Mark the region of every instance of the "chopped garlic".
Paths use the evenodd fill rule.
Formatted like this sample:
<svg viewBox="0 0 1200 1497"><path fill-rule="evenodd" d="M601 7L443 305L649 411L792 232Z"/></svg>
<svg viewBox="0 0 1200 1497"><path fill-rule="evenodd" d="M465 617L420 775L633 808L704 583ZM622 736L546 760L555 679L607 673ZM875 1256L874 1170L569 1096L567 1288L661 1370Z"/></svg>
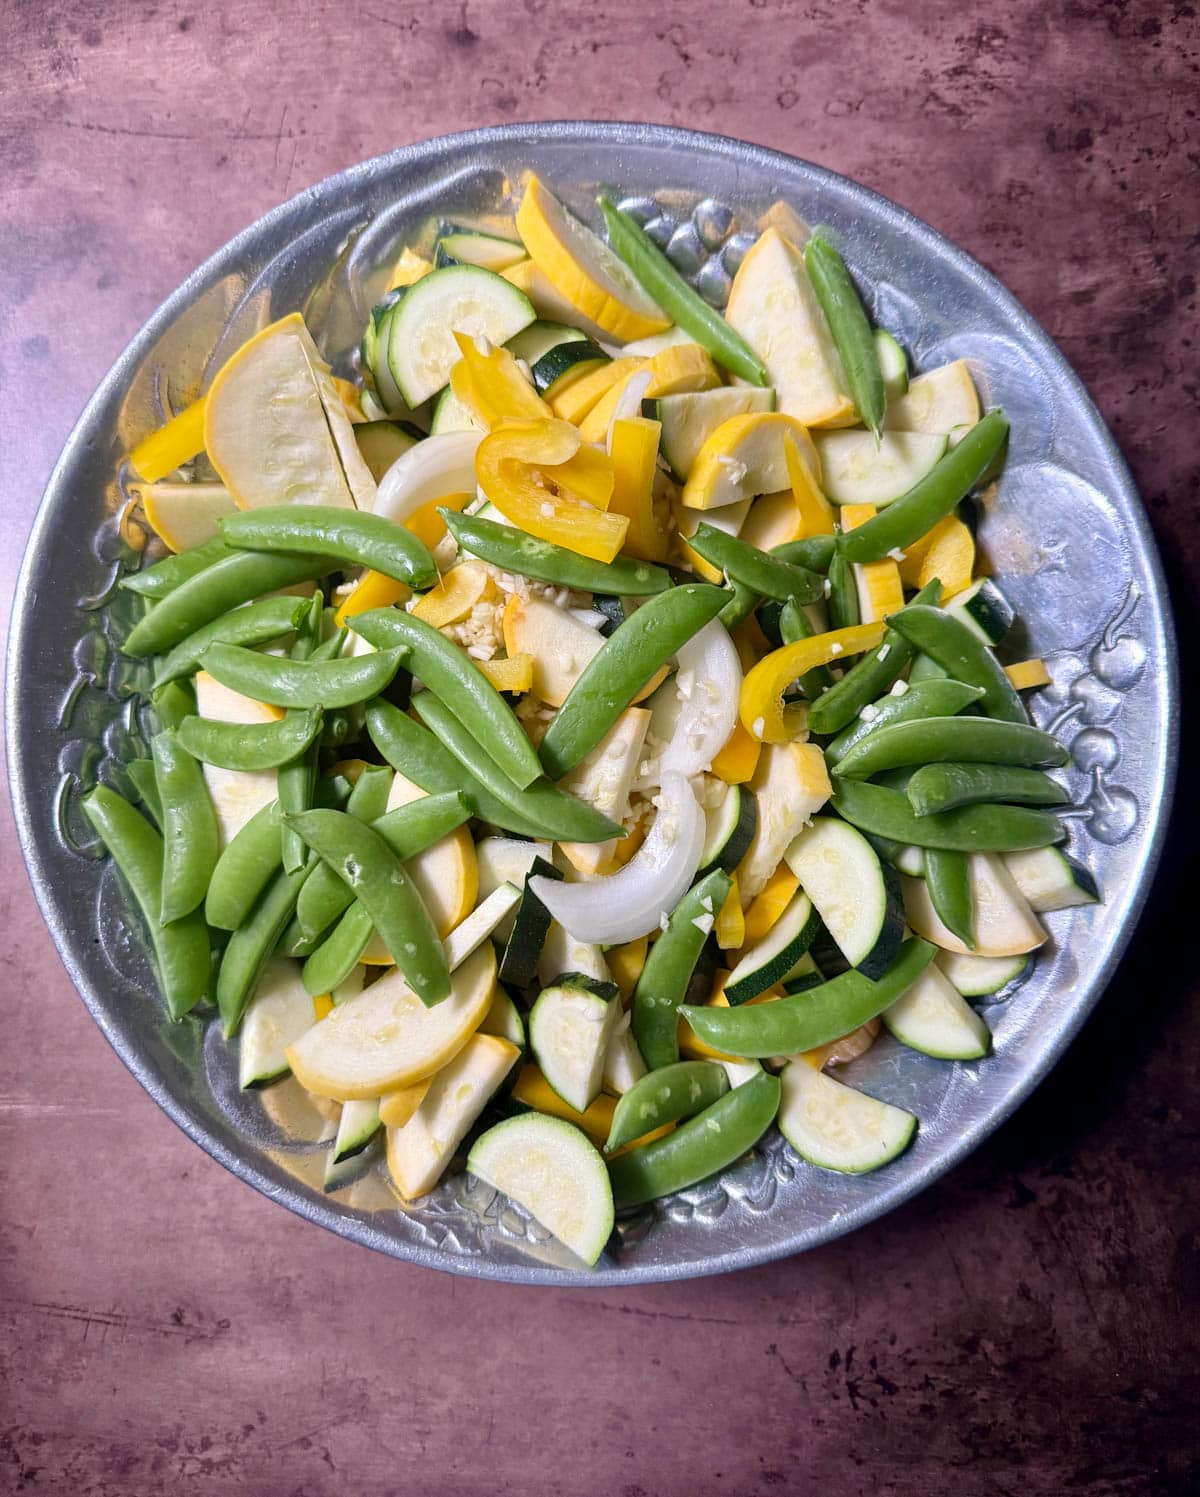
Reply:
<svg viewBox="0 0 1200 1497"><path fill-rule="evenodd" d="M830 579L827 576L823 581L823 593L825 598L829 598L831 596L832 588L832 584Z"/></svg>
<svg viewBox="0 0 1200 1497"><path fill-rule="evenodd" d="M903 562L906 558L906 553L902 551L899 547L893 547L887 552L887 556L898 563Z"/></svg>
<svg viewBox="0 0 1200 1497"><path fill-rule="evenodd" d="M884 643L879 648L877 652L876 659L881 662L886 660L891 651L890 643Z"/></svg>
<svg viewBox="0 0 1200 1497"><path fill-rule="evenodd" d="M836 642L830 646L830 651L831 655L836 656L843 654L843 647L840 643Z"/></svg>
<svg viewBox="0 0 1200 1497"><path fill-rule="evenodd" d="M692 924L705 935L709 934L712 930L714 925L714 917L712 913L706 913L693 919Z"/></svg>
<svg viewBox="0 0 1200 1497"><path fill-rule="evenodd" d="M867 704L862 709L859 715L861 720L865 722L873 721L879 714L879 708L874 704Z"/></svg>
<svg viewBox="0 0 1200 1497"><path fill-rule="evenodd" d="M539 512L543 518L553 518L555 514L555 508L553 504L548 502L544 502L540 505Z"/></svg>
<svg viewBox="0 0 1200 1497"><path fill-rule="evenodd" d="M902 679L898 679L891 688L891 695L897 696L901 696L907 692L909 688L908 682Z"/></svg>
<svg viewBox="0 0 1200 1497"><path fill-rule="evenodd" d="M760 741L762 740L762 736L765 729L765 720L763 716L759 716L753 722L751 731L754 737Z"/></svg>
<svg viewBox="0 0 1200 1497"><path fill-rule="evenodd" d="M666 911L662 911L660 914L660 921L659 919L660 930L665 933L668 929L669 925L669 917Z"/></svg>

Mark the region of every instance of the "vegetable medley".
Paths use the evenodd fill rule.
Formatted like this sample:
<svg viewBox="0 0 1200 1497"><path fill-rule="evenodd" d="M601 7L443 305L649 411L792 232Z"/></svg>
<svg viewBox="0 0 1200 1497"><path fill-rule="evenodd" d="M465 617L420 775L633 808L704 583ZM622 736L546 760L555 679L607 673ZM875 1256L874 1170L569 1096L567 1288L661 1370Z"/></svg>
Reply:
<svg viewBox="0 0 1200 1497"><path fill-rule="evenodd" d="M234 354L203 395L132 451L130 492L169 554L123 582L146 606L123 646L152 676L150 756L126 766L128 795L98 784L84 806L144 918L170 1017L215 1003L248 1088L292 1074L331 1113L327 1189L346 1184L385 1140L389 1176L403 1199L420 1198L466 1153L466 1171L518 1201L588 1264L606 1248L618 1212L691 1185L737 1162L775 1122L800 1157L828 1170L880 1168L910 1144L917 1118L837 1076L880 1032L943 1061L986 1057L990 1028L972 1005L1013 981L1047 937L1038 915L1098 897L1089 876L1061 854L1064 747L1031 724L1021 693L1049 680L1039 660L1000 661L1014 610L977 562L971 501L1000 472L1009 426L1001 410L984 411L962 360L913 376L895 338L873 326L836 246L819 230L800 246L769 227L741 260L723 316L684 282L634 214L601 197L605 241L531 177L508 234L441 224L429 258L405 247L364 332L356 382L335 378L297 313L268 325Z"/></svg>

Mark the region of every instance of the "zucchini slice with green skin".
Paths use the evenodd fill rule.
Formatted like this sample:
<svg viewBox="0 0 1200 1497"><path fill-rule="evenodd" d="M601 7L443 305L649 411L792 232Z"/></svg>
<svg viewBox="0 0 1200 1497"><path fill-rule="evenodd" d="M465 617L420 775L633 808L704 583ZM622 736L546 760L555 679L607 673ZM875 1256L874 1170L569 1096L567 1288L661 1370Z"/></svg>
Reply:
<svg viewBox="0 0 1200 1497"><path fill-rule="evenodd" d="M953 599L946 609L964 623L983 641L992 646L1000 644L1015 622L1016 612L1006 596L991 578L983 577L978 579Z"/></svg>
<svg viewBox="0 0 1200 1497"><path fill-rule="evenodd" d="M994 995L1024 973L1030 961L1028 954L997 958L943 951L939 951L935 960L938 967L949 979L958 992L965 997L981 998Z"/></svg>
<svg viewBox="0 0 1200 1497"><path fill-rule="evenodd" d="M672 477L679 483L685 482L700 450L709 435L726 420L739 415L773 411L775 407L775 390L769 387L731 386L704 391L683 393L643 401L642 414L661 423L660 452L670 468Z"/></svg>
<svg viewBox="0 0 1200 1497"><path fill-rule="evenodd" d="M375 420L355 424L353 430L358 449L377 484L396 460L423 438L424 433L410 423L390 420Z"/></svg>
<svg viewBox="0 0 1200 1497"><path fill-rule="evenodd" d="M316 1022L313 1000L303 985L298 962L282 958L272 960L265 969L242 1021L239 1043L239 1084L243 1089L264 1086L290 1073L290 1067L284 1051Z"/></svg>
<svg viewBox="0 0 1200 1497"><path fill-rule="evenodd" d="M441 228L435 249L438 264L449 263L473 265L498 273L510 267L526 257L524 246L518 241L476 230L445 224Z"/></svg>
<svg viewBox="0 0 1200 1497"><path fill-rule="evenodd" d="M858 1091L814 1069L804 1061L792 1061L785 1067L781 1077L782 1097L777 1123L782 1135L801 1158L824 1169L850 1174L866 1174L892 1161L910 1145L918 1126L915 1115Z"/></svg>
<svg viewBox="0 0 1200 1497"><path fill-rule="evenodd" d="M805 952L782 980L784 992L790 994L807 991L812 988L820 986L826 981L826 977L815 961L811 950Z"/></svg>
<svg viewBox="0 0 1200 1497"><path fill-rule="evenodd" d="M902 885L905 913L912 929L945 950L966 954L996 957L1019 956L1037 948L1047 940L1046 931L1017 887L1002 857L994 854L969 853L967 857L967 875L971 893L973 948L969 948L958 936L946 928L936 912L925 879L906 879Z"/></svg>
<svg viewBox="0 0 1200 1497"><path fill-rule="evenodd" d="M879 977L890 967L903 939L904 914L898 878L890 866L882 862L866 837L846 823L830 817L816 817L788 846L784 856L848 963L869 978Z"/></svg>
<svg viewBox="0 0 1200 1497"><path fill-rule="evenodd" d="M724 985L725 996L731 1008L745 1003L791 975L820 929L821 921L808 895L801 891L796 893L766 936L738 962Z"/></svg>
<svg viewBox="0 0 1200 1497"><path fill-rule="evenodd" d="M536 319L532 305L523 293L500 275L473 265L457 264L432 271L407 288L386 319L386 364L399 395L410 407L419 405L444 387L460 355L453 333L486 337L493 343L505 343ZM385 359L381 328L377 364Z"/></svg>
<svg viewBox="0 0 1200 1497"><path fill-rule="evenodd" d="M617 1021L612 1033L605 1058L602 1081L602 1090L621 1097L648 1073L645 1063L630 1027L630 1016L624 1013Z"/></svg>
<svg viewBox="0 0 1200 1497"><path fill-rule="evenodd" d="M534 982L551 923L551 916L546 906L530 886L529 879L537 874L560 881L564 875L545 858L535 852L523 880L523 890L499 968L500 980L520 988L527 988Z"/></svg>
<svg viewBox="0 0 1200 1497"><path fill-rule="evenodd" d="M530 1048L547 1082L562 1100L580 1112L584 1112L600 1091L608 1045L615 1025L622 1013L616 983L601 983L580 973L566 973L540 992L529 1017Z"/></svg>
<svg viewBox="0 0 1200 1497"><path fill-rule="evenodd" d="M891 334L881 327L874 330L875 347L886 395L889 400L900 397L906 393L909 381L907 356L903 348Z"/></svg>
<svg viewBox="0 0 1200 1497"><path fill-rule="evenodd" d="M567 344L589 342L587 334L580 328L556 321L539 319L508 341L507 347L514 357L522 360L531 368L552 349Z"/></svg>
<svg viewBox="0 0 1200 1497"><path fill-rule="evenodd" d="M581 339L561 342L547 350L530 363L535 388L548 401L560 394L569 386L589 372L610 361L609 357L599 345L581 335Z"/></svg>
<svg viewBox="0 0 1200 1497"><path fill-rule="evenodd" d="M478 877L478 898L481 902L504 882L523 888L525 878L538 857L550 863L553 849L549 841L535 841L499 836L490 836L479 839L475 848ZM509 914L495 927L494 936L497 941L507 943L515 924L516 914Z"/></svg>
<svg viewBox="0 0 1200 1497"><path fill-rule="evenodd" d="M985 1021L970 1006L936 964L931 964L904 994L881 1015L882 1022L894 1037L910 1048L934 1058L949 1060L974 1060L986 1056L991 1048L991 1032Z"/></svg>
<svg viewBox="0 0 1200 1497"><path fill-rule="evenodd" d="M453 971L494 932L501 922L517 912L522 899L521 891L514 884L505 882L495 889L444 938L443 945L449 970Z"/></svg>
<svg viewBox="0 0 1200 1497"><path fill-rule="evenodd" d="M365 1149L381 1127L378 1099L347 1102L343 1103L330 1160L331 1165L338 1165Z"/></svg>
<svg viewBox="0 0 1200 1497"><path fill-rule="evenodd" d="M597 1262L612 1233L614 1222L613 1193L603 1156L577 1127L562 1120L532 1113L504 1120L482 1134L469 1151L466 1171L527 1209L536 1220L589 1266Z"/></svg>
<svg viewBox="0 0 1200 1497"><path fill-rule="evenodd" d="M459 431L483 430L482 425L448 385L438 397L434 403L430 426L430 435L437 435Z"/></svg>
<svg viewBox="0 0 1200 1497"><path fill-rule="evenodd" d="M1013 882L1035 912L1042 913L1095 903L1100 900L1099 889L1091 873L1057 848L1052 847L1006 855L1004 860Z"/></svg>
<svg viewBox="0 0 1200 1497"><path fill-rule="evenodd" d="M823 491L832 502L840 506L850 504L872 504L881 508L899 499L930 473L945 453L948 439L944 436L915 432L884 431L878 442L872 433L860 430L826 431L815 430L812 434L821 462Z"/></svg>
<svg viewBox="0 0 1200 1497"><path fill-rule="evenodd" d="M730 1090L729 1078L721 1065L707 1061L682 1061L647 1074L622 1096L615 1109L609 1135L603 1149L608 1153L667 1124L698 1114Z"/></svg>
<svg viewBox="0 0 1200 1497"><path fill-rule="evenodd" d="M491 1005L479 1027L479 1032L503 1038L523 1051L527 1043L524 1020L512 997L498 985Z"/></svg>
<svg viewBox="0 0 1200 1497"><path fill-rule="evenodd" d="M706 815L706 836L700 862L700 876L714 868L730 873L736 869L753 841L758 822L756 797L751 789L744 785L729 785L719 804Z"/></svg>

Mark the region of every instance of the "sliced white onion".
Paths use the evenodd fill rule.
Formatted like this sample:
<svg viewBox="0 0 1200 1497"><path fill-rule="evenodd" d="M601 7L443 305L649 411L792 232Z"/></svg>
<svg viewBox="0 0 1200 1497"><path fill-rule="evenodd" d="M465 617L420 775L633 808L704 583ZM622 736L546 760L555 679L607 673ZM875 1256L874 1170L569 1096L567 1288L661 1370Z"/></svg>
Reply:
<svg viewBox="0 0 1200 1497"><path fill-rule="evenodd" d="M643 370L629 376L615 404L606 439L606 449L611 455L613 426L616 421L631 419L640 415L642 402L651 381L651 371Z"/></svg>
<svg viewBox="0 0 1200 1497"><path fill-rule="evenodd" d="M539 876L529 879L529 887L573 938L584 942L622 944L658 929L662 916L670 914L693 880L702 854L706 820L688 781L681 774L664 775L656 818L644 843L627 865L616 873L579 883L567 883Z"/></svg>
<svg viewBox="0 0 1200 1497"><path fill-rule="evenodd" d="M689 777L707 769L726 742L735 726L743 677L738 654L726 628L717 620L710 621L677 651L678 669L674 679L679 710L670 740L660 759L663 775L673 772Z"/></svg>
<svg viewBox="0 0 1200 1497"><path fill-rule="evenodd" d="M476 449L485 434L481 431L462 431L432 435L415 444L391 465L379 483L373 512L400 523L406 522L422 505L450 494L476 489L475 462Z"/></svg>

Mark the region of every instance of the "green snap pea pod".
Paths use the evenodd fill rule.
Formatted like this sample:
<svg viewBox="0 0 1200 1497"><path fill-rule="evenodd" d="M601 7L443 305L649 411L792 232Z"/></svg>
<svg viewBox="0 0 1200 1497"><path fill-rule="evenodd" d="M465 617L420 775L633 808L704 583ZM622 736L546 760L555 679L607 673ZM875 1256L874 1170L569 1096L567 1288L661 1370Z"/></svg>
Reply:
<svg viewBox="0 0 1200 1497"><path fill-rule="evenodd" d="M887 619L887 624L936 661L953 678L984 689L980 706L987 716L1009 722L1028 724L1028 714L1019 696L990 647L953 614L929 605L911 603Z"/></svg>
<svg viewBox="0 0 1200 1497"><path fill-rule="evenodd" d="M837 772L845 778L865 779L886 770L903 766L953 762L1035 768L1064 766L1070 754L1057 739L1029 724L974 717L945 716L894 721L870 733L841 757ZM953 682L925 683L925 685L950 686Z"/></svg>
<svg viewBox="0 0 1200 1497"><path fill-rule="evenodd" d="M277 954L295 958L306 958L320 943L321 935L312 940L303 933L298 918L294 914L280 937L277 946ZM326 866L318 862L317 867Z"/></svg>
<svg viewBox="0 0 1200 1497"><path fill-rule="evenodd" d="M307 957L302 970L302 980L307 991L313 995L330 992L348 977L369 945L374 931L374 924L364 906L355 901L342 915L333 929Z"/></svg>
<svg viewBox="0 0 1200 1497"><path fill-rule="evenodd" d="M474 815L491 824L530 838L540 838L545 834L528 818L517 813L487 790L470 770L427 729L386 700L380 698L368 704L366 714L367 728L372 740L391 766L431 795L458 791L464 795Z"/></svg>
<svg viewBox="0 0 1200 1497"><path fill-rule="evenodd" d="M176 730L185 718L196 712L196 701L194 689L190 682L173 681L154 689L151 699L152 707L162 729Z"/></svg>
<svg viewBox="0 0 1200 1497"><path fill-rule="evenodd" d="M205 902L205 916L210 926L229 931L236 930L245 923L261 893L281 868L281 811L278 801L272 801L253 815L230 840L218 858L209 884Z"/></svg>
<svg viewBox="0 0 1200 1497"><path fill-rule="evenodd" d="M609 1167L615 1208L629 1209L686 1188L720 1172L752 1149L775 1120L782 1090L779 1078L764 1071L729 1091L696 1116L667 1134L612 1161Z"/></svg>
<svg viewBox="0 0 1200 1497"><path fill-rule="evenodd" d="M317 759L329 722L324 722L321 734L294 760L279 767L277 774L277 796L284 815L298 813L311 808L317 773ZM344 637L339 633L324 643L320 643L324 605L322 596L319 592L311 600L291 651L292 660L334 659L340 651ZM282 862L288 872L302 867L307 858L307 849L293 828L285 824L281 828ZM299 709L291 708L286 716L292 717Z"/></svg>
<svg viewBox="0 0 1200 1497"><path fill-rule="evenodd" d="M588 804L543 777L523 790L517 789L485 750L442 701L428 691L415 696L413 705L426 725L472 775L503 805L538 828L537 837L566 841L599 842L626 835L622 829Z"/></svg>
<svg viewBox="0 0 1200 1497"><path fill-rule="evenodd" d="M383 516L357 510L328 506L289 504L248 509L221 519L222 538L228 547L259 552L308 552L336 558L340 562L364 566L421 590L437 582L437 569L428 548L412 530Z"/></svg>
<svg viewBox="0 0 1200 1497"><path fill-rule="evenodd" d="M362 656L337 660L308 660L282 659L235 646L219 644L211 646L202 657L202 668L222 684L260 702L292 708L345 708L378 695L389 683L408 654L405 648L381 649Z"/></svg>
<svg viewBox="0 0 1200 1497"><path fill-rule="evenodd" d="M112 857L148 927L161 989L171 1019L180 1020L206 995L210 973L210 949L208 931L198 911L166 925L160 924L163 864L163 839L142 814L108 786L97 785L81 802L85 814Z"/></svg>
<svg viewBox="0 0 1200 1497"><path fill-rule="evenodd" d="M990 410L913 488L862 525L839 538L839 551L848 561L863 563L882 560L891 552L912 545L955 509L958 503L989 473L1007 437L1009 422L1001 410Z"/></svg>
<svg viewBox="0 0 1200 1497"><path fill-rule="evenodd" d="M605 1152L610 1152L665 1125L699 1113L729 1091L728 1075L722 1066L706 1061L682 1061L665 1066L642 1077L618 1100L608 1138L604 1146Z"/></svg>
<svg viewBox="0 0 1200 1497"><path fill-rule="evenodd" d="M908 800L916 814L922 817L978 803L999 803L1022 806L1053 806L1066 804L1070 798L1064 787L1047 775L1036 769L978 763L939 762L916 769L906 788Z"/></svg>
<svg viewBox="0 0 1200 1497"><path fill-rule="evenodd" d="M950 674L927 654L922 652L917 654L914 660L908 677L910 684L917 684L925 681L950 679Z"/></svg>
<svg viewBox="0 0 1200 1497"><path fill-rule="evenodd" d="M806 271L826 318L841 360L851 398L863 423L879 439L885 414L886 396L875 339L860 296L842 257L819 230L808 241L804 254Z"/></svg>
<svg viewBox="0 0 1200 1497"><path fill-rule="evenodd" d="M509 780L522 789L540 776L543 769L523 727L504 698L462 649L425 622L398 609L370 610L352 618L352 628L378 650L397 645L409 647L411 672L450 709L455 717L488 742L489 752Z"/></svg>
<svg viewBox="0 0 1200 1497"><path fill-rule="evenodd" d="M852 566L839 554L835 554L829 565L828 578L830 585L828 607L831 630L859 625L861 615L856 581Z"/></svg>
<svg viewBox="0 0 1200 1497"><path fill-rule="evenodd" d="M677 1034L678 1013L693 973L731 884L729 875L717 869L697 882L679 901L665 929L651 947L633 994L631 1028L649 1072L679 1062Z"/></svg>
<svg viewBox="0 0 1200 1497"><path fill-rule="evenodd" d="M315 810L288 819L309 847L337 872L357 898L411 988L427 1006L433 1006L449 995L450 981L445 954L430 915L405 868L381 836L368 825L343 812Z"/></svg>
<svg viewBox="0 0 1200 1497"><path fill-rule="evenodd" d="M779 616L779 629L781 644L789 644L814 636L814 628L804 608L794 599L790 599L783 607ZM814 702L834 685L828 666L820 666L812 669L799 678L800 689L810 702Z"/></svg>
<svg viewBox="0 0 1200 1497"><path fill-rule="evenodd" d="M773 547L768 554L814 571L826 572L837 549L836 537L830 534L802 538Z"/></svg>
<svg viewBox="0 0 1200 1497"><path fill-rule="evenodd" d="M913 647L904 636L889 628L879 646L862 656L828 692L815 702L809 713L809 730L820 733L834 733L843 728L867 706L894 684L912 659ZM940 583L934 580L917 594L913 602L936 601L940 594Z"/></svg>
<svg viewBox="0 0 1200 1497"><path fill-rule="evenodd" d="M344 774L325 774L318 781L314 791L314 806L324 809L342 809L345 805L353 787L350 781Z"/></svg>
<svg viewBox="0 0 1200 1497"><path fill-rule="evenodd" d="M858 717L825 747L826 760L832 765L838 764L849 751L868 737L892 724L928 718L950 717L979 701L983 694L982 689L947 679L930 679L910 684L900 695L888 694L872 704L874 711L864 716L867 708L860 709Z"/></svg>
<svg viewBox="0 0 1200 1497"><path fill-rule="evenodd" d="M728 1054L754 1058L793 1054L829 1043L872 1019L890 1005L919 977L935 956L936 948L926 941L911 937L902 944L895 960L878 980L872 981L853 969L816 987L763 1004L725 1008L705 1006L684 1007L681 1012L696 1035L707 1044Z"/></svg>
<svg viewBox="0 0 1200 1497"><path fill-rule="evenodd" d="M153 761L145 758L137 758L126 765L126 771L144 809L161 832L163 821L162 805L158 793Z"/></svg>
<svg viewBox="0 0 1200 1497"><path fill-rule="evenodd" d="M279 869L254 906L246 920L229 938L217 976L216 997L226 1039L235 1033L267 963L276 950L281 935L293 916L297 898L312 864L292 872ZM276 852L278 860L278 837L276 833Z"/></svg>
<svg viewBox="0 0 1200 1497"><path fill-rule="evenodd" d="M229 554L228 549L218 536L200 545L168 556L146 568L121 580L119 587L154 600L164 597L181 584Z"/></svg>
<svg viewBox="0 0 1200 1497"><path fill-rule="evenodd" d="M724 368L757 386L765 386L769 381L765 365L733 327L689 285L636 221L601 194L597 200L604 217L610 246L667 316L686 332Z"/></svg>
<svg viewBox="0 0 1200 1497"><path fill-rule="evenodd" d="M310 605L308 600L287 596L266 598L231 611L203 626L170 651L160 663L155 676L156 687L193 673L199 666L201 656L212 643L224 643L250 647L267 643L295 630Z"/></svg>
<svg viewBox="0 0 1200 1497"><path fill-rule="evenodd" d="M924 851L924 879L935 912L947 928L971 949L975 948L973 899L966 852L931 848Z"/></svg>
<svg viewBox="0 0 1200 1497"><path fill-rule="evenodd" d="M546 774L557 781L570 771L598 744L655 671L724 607L729 597L723 588L690 583L653 596L615 630L585 668L569 692L542 741L540 755Z"/></svg>
<svg viewBox="0 0 1200 1497"><path fill-rule="evenodd" d="M161 813L160 823L164 845L160 923L165 925L197 910L204 901L219 854L219 827L202 769L196 759L183 748L176 734L166 729L150 741Z"/></svg>
<svg viewBox="0 0 1200 1497"><path fill-rule="evenodd" d="M1063 839L1065 832L1057 817L1041 809L999 805L974 805L923 816L916 815L903 792L867 782L835 778L831 804L846 820L863 831L906 844L963 851L1019 851L1050 845Z"/></svg>
<svg viewBox="0 0 1200 1497"><path fill-rule="evenodd" d="M730 588L724 590L728 599L718 614L720 620L727 630L731 633L748 617L754 612L759 600L754 590L740 583L732 582Z"/></svg>
<svg viewBox="0 0 1200 1497"><path fill-rule="evenodd" d="M507 525L441 508L437 511L462 549L497 567L551 584L599 594L644 596L663 591L671 585L670 574L661 567L620 557L609 563L590 559L564 547L534 537Z"/></svg>
<svg viewBox="0 0 1200 1497"><path fill-rule="evenodd" d="M302 715L291 716L266 723L241 724L214 720L194 716L183 719L177 731L180 741L189 753L206 763L229 769L253 771L275 768L294 759L306 749L319 733L323 719L322 709L316 708Z"/></svg>
<svg viewBox="0 0 1200 1497"><path fill-rule="evenodd" d="M121 648L125 654L139 658L166 652L212 620L259 596L318 578L337 568L338 562L324 557L238 552L225 555L183 582L157 602L132 630Z"/></svg>
<svg viewBox="0 0 1200 1497"><path fill-rule="evenodd" d="M801 603L811 603L823 597L823 578L817 573L767 553L702 521L689 543L698 554L733 580L743 583L761 596L783 601L794 599Z"/></svg>

